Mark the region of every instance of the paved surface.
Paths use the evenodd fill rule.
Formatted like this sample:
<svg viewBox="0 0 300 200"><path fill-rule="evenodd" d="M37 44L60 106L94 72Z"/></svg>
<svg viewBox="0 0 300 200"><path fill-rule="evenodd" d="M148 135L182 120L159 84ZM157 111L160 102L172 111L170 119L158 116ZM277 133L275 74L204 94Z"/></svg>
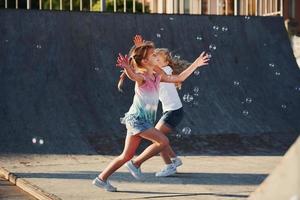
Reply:
<svg viewBox="0 0 300 200"><path fill-rule="evenodd" d="M142 170L146 177L144 182L136 181L127 171L125 167L120 168L111 178L112 184L118 188L119 192L115 193L111 193L105 192L91 185L92 180L110 161L114 157L108 156L58 155L0 155L0 166L4 167L11 172L37 186L43 190L65 200L94 199L201 199L205 200L216 199L246 199L258 186L276 166L280 161L282 157L278 156L187 156L182 158L184 164L179 168L177 176L166 178L155 178L154 173L162 167L162 161L159 157L155 157L142 165Z"/></svg>
<svg viewBox="0 0 300 200"><path fill-rule="evenodd" d="M34 200L37 198L35 198L31 195L25 192L10 182L0 176L0 199L3 200Z"/></svg>
<svg viewBox="0 0 300 200"><path fill-rule="evenodd" d="M112 13L62 12L23 10L1 10L0 15L0 96L0 139L6 145L0 145L0 152L13 153L80 154L107 154L118 153L122 148L125 135L125 127L120 124L120 119L132 103L133 91L133 83L126 81L123 95L118 92L116 86L120 73L115 67L116 56L118 52L126 53L131 45L133 36L137 33L142 34L146 39L154 41L158 47L167 47L177 56L192 61L204 49L213 55L209 66L202 69L199 75L192 75L183 85L180 96L190 94L193 98L190 103L184 102L185 117L177 130L187 127L191 128L191 138L187 139L180 148L192 147L195 152L202 153L197 145L193 146L193 137L218 134L223 135L234 134L242 140L238 144L247 146L242 139L249 136L256 138L269 138L264 145L277 143L281 147L281 141L300 131L300 91L295 89L300 86L300 75L284 25L282 17L240 17L227 16L149 15ZM94 149L95 137L103 149ZM221 147L227 141L223 141L217 146Z"/></svg>

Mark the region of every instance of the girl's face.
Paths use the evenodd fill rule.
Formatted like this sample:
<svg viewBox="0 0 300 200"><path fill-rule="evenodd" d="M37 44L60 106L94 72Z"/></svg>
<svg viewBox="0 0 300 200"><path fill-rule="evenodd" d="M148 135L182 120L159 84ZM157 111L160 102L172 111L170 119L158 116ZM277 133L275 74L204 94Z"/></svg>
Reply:
<svg viewBox="0 0 300 200"><path fill-rule="evenodd" d="M147 68L152 68L157 65L158 65L156 59L156 55L154 53L154 49L149 49L147 52L147 57L144 59L143 60L144 66Z"/></svg>
<svg viewBox="0 0 300 200"><path fill-rule="evenodd" d="M164 57L163 53L156 53L154 52L155 61L157 65L158 66L162 68L163 67L167 66L168 64L168 62L166 60L165 55Z"/></svg>

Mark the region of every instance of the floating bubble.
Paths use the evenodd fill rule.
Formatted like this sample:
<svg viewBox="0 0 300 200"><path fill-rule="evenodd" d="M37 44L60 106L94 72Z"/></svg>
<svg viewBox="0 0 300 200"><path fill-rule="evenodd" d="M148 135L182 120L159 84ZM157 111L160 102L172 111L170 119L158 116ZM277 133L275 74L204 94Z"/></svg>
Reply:
<svg viewBox="0 0 300 200"><path fill-rule="evenodd" d="M250 19L250 16L245 16L245 19L248 20Z"/></svg>
<svg viewBox="0 0 300 200"><path fill-rule="evenodd" d="M199 87L195 86L197 87L194 87L193 91L195 92L193 93L198 93L199 91Z"/></svg>
<svg viewBox="0 0 300 200"><path fill-rule="evenodd" d="M214 34L214 37L218 37L218 34Z"/></svg>
<svg viewBox="0 0 300 200"><path fill-rule="evenodd" d="M233 82L235 86L239 86L240 82L239 84L239 81L235 81Z"/></svg>
<svg viewBox="0 0 300 200"><path fill-rule="evenodd" d="M44 140L42 139L40 139L39 142L40 145L43 145L44 144Z"/></svg>
<svg viewBox="0 0 300 200"><path fill-rule="evenodd" d="M269 63L269 66L273 68L275 67L275 64L273 63Z"/></svg>
<svg viewBox="0 0 300 200"><path fill-rule="evenodd" d="M187 127L185 127L182 129L182 133L185 135L190 135L191 133L191 128Z"/></svg>
<svg viewBox="0 0 300 200"><path fill-rule="evenodd" d="M212 54L211 53L207 53L208 58L210 59L212 56Z"/></svg>
<svg viewBox="0 0 300 200"><path fill-rule="evenodd" d="M228 31L228 27L224 26L222 28L223 33L224 32Z"/></svg>
<svg viewBox="0 0 300 200"><path fill-rule="evenodd" d="M160 28L161 31L164 31L164 28Z"/></svg>
<svg viewBox="0 0 300 200"><path fill-rule="evenodd" d="M282 104L281 107L282 109L286 109L288 107L284 104Z"/></svg>
<svg viewBox="0 0 300 200"><path fill-rule="evenodd" d="M36 47L37 49L41 49L43 47L39 44L37 44Z"/></svg>
<svg viewBox="0 0 300 200"><path fill-rule="evenodd" d="M32 143L35 144L36 144L37 140L36 138L32 138Z"/></svg>
<svg viewBox="0 0 300 200"><path fill-rule="evenodd" d="M175 19L173 17L169 17L169 18L171 21Z"/></svg>
<svg viewBox="0 0 300 200"><path fill-rule="evenodd" d="M98 67L93 68L97 71L99 71L101 69Z"/></svg>
<svg viewBox="0 0 300 200"><path fill-rule="evenodd" d="M196 40L200 40L200 41L204 39L200 36L198 36L197 35Z"/></svg>
<svg viewBox="0 0 300 200"><path fill-rule="evenodd" d="M219 26L215 25L213 27L214 30L218 31L219 30Z"/></svg>
<svg viewBox="0 0 300 200"><path fill-rule="evenodd" d="M174 58L179 59L181 58L180 55L174 55Z"/></svg>
<svg viewBox="0 0 300 200"><path fill-rule="evenodd" d="M209 46L210 51L211 50L216 50L217 47L215 46L217 45L211 44Z"/></svg>
<svg viewBox="0 0 300 200"><path fill-rule="evenodd" d="M157 38L161 38L161 34L159 33L157 33L156 36Z"/></svg>
<svg viewBox="0 0 300 200"><path fill-rule="evenodd" d="M194 75L198 76L200 73L200 71L198 69L194 71Z"/></svg>
<svg viewBox="0 0 300 200"><path fill-rule="evenodd" d="M194 93L194 96L199 96L199 93Z"/></svg>
<svg viewBox="0 0 300 200"><path fill-rule="evenodd" d="M242 114L245 116L248 116L249 112L247 110L243 110Z"/></svg>
<svg viewBox="0 0 300 200"><path fill-rule="evenodd" d="M252 103L252 98L247 97L246 99L246 103L248 103L248 104Z"/></svg>
<svg viewBox="0 0 300 200"><path fill-rule="evenodd" d="M194 100L192 99L194 99L192 95L188 94L185 94L183 97L183 101L189 103L192 101Z"/></svg>
<svg viewBox="0 0 300 200"><path fill-rule="evenodd" d="M182 138L182 135L180 134L176 134L176 138L178 139Z"/></svg>
<svg viewBox="0 0 300 200"><path fill-rule="evenodd" d="M198 106L199 102L198 104L198 101L193 101L193 105L196 106ZM198 93L195 95L198 96Z"/></svg>
<svg viewBox="0 0 300 200"><path fill-rule="evenodd" d="M6 39L5 42L8 42L10 40Z"/></svg>
<svg viewBox="0 0 300 200"><path fill-rule="evenodd" d="M275 72L275 75L278 76L280 75L280 72Z"/></svg>

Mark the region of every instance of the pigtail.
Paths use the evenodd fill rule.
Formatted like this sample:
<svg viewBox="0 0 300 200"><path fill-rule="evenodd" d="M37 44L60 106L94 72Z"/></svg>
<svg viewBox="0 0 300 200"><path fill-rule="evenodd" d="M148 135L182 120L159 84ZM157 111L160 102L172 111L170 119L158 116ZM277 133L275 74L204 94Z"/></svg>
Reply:
<svg viewBox="0 0 300 200"><path fill-rule="evenodd" d="M120 78L118 82L118 90L121 92L123 92L122 88L124 81L125 80L127 76L125 72L126 71L123 71L120 76Z"/></svg>

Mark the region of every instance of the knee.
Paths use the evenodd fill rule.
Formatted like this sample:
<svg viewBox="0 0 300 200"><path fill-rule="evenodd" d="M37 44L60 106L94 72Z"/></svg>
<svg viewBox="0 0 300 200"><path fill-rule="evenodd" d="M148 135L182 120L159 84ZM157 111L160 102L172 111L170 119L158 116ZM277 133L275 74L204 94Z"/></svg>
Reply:
<svg viewBox="0 0 300 200"><path fill-rule="evenodd" d="M160 148L164 148L168 146L169 144L169 139L167 137L163 137L158 143L160 144L158 145L162 147Z"/></svg>

